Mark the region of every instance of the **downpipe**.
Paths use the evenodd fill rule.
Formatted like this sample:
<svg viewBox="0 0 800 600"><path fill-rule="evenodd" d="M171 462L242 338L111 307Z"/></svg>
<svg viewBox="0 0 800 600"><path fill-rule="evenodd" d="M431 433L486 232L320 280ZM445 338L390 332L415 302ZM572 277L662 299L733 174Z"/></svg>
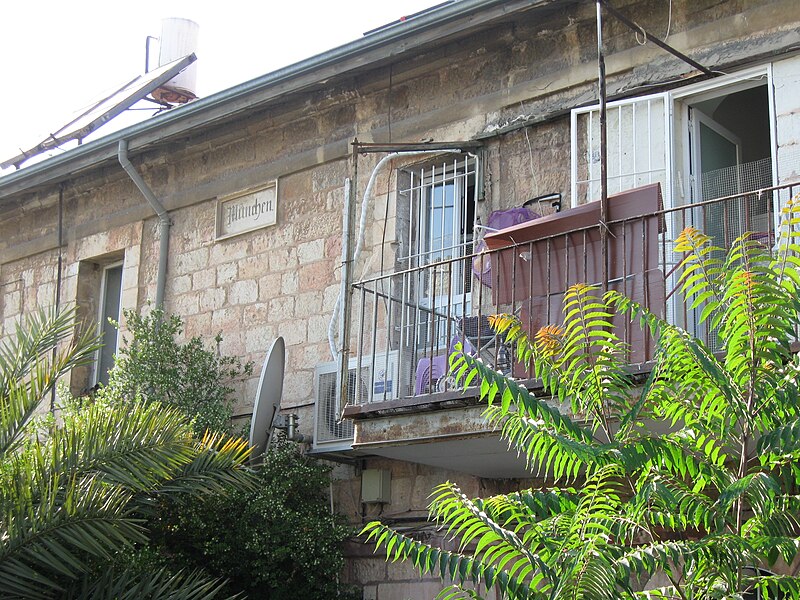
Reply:
<svg viewBox="0 0 800 600"><path fill-rule="evenodd" d="M120 139L118 147L118 160L120 164L159 218L159 231L160 241L158 263L157 282L155 303L158 308L163 308L166 279L167 263L169 248L169 232L171 223L167 211L148 186L128 158L128 142Z"/></svg>

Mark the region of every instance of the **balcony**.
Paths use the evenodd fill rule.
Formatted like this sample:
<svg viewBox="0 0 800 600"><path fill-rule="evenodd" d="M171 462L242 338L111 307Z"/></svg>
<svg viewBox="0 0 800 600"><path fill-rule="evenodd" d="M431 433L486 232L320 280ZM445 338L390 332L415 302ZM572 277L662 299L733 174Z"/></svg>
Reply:
<svg viewBox="0 0 800 600"><path fill-rule="evenodd" d="M535 387L531 373L513 359L515 352L488 327L489 314L514 313L530 335L546 324L561 322L564 291L575 283L589 283L619 291L713 345L713 337L699 321L699 313L687 306L677 287L680 256L672 250L675 237L690 225L712 236L716 245L725 248L745 232L772 248L781 204L800 191L800 184L781 186L668 209L664 209L658 184L620 193L609 197L606 236L600 236L598 201L484 235L484 251L413 266L355 282L351 304L350 382L360 385L349 386L344 414L356 421L355 447L387 446L423 439L464 441L487 435L475 399L457 389L447 372L448 358L456 344L504 373ZM620 316L613 321L616 334L626 342L631 368L646 371L656 349L651 335ZM483 451L492 454L497 448L490 444Z"/></svg>

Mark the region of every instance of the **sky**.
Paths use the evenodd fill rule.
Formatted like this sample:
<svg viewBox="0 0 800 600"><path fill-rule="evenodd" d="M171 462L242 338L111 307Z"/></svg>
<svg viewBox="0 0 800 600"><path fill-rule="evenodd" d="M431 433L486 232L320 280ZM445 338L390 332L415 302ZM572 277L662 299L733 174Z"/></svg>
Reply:
<svg viewBox="0 0 800 600"><path fill-rule="evenodd" d="M160 35L162 19L172 17L188 18L199 24L197 91L201 98L362 37L364 32L442 2L438 0L178 0L136 2L113 0L25 0L5 3L0 10L0 53L2 84L0 95L0 162L17 154L20 146L32 146L68 122L79 111L144 72L146 37ZM154 45L150 55L158 52Z"/></svg>

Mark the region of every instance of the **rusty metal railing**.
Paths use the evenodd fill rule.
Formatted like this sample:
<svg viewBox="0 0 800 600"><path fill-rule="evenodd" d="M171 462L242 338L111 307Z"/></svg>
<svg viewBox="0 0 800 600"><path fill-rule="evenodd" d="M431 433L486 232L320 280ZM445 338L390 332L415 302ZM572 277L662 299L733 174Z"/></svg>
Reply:
<svg viewBox="0 0 800 600"><path fill-rule="evenodd" d="M602 271L598 223L584 223L592 218L590 208L579 207L488 236L489 249L362 279L352 285L351 320L353 324L350 362L360 384L350 395L350 403L382 402L417 396L438 396L453 391L453 381L447 374L448 357L457 343L495 368L522 380L532 375L513 359L511 350L489 328L487 316L499 313L514 313L531 335L544 325L559 322L565 289L578 282L599 285ZM712 237L714 244L724 249L746 231L771 250L775 244L781 205L800 191L800 184L779 186L667 209L641 203L632 196L627 209L621 209L622 201L611 198L608 228L608 288L619 291L704 340L715 349L714 334L700 320L698 310L690 308L678 290L678 267L682 257L675 253L673 241L685 227L695 227ZM630 363L645 363L653 358L655 346L650 334L621 316L611 322L620 338L628 344Z"/></svg>

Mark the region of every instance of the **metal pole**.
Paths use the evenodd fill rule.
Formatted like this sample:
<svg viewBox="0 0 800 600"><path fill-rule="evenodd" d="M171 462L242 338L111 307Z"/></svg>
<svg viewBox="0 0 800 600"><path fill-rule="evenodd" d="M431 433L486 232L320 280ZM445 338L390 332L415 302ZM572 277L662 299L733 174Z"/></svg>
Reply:
<svg viewBox="0 0 800 600"><path fill-rule="evenodd" d="M606 74L602 32L602 0L596 0L597 40L599 83L600 140L600 165L601 175L600 219L599 228L601 251L601 289L604 294L608 288L608 234L607 224L608 218L608 187L607 164L607 105Z"/></svg>
<svg viewBox="0 0 800 600"><path fill-rule="evenodd" d="M352 270L354 257L353 230L358 184L358 153L359 147L357 137L352 144L353 151L351 167L351 177L346 185L345 198L345 215L343 215L343 226L347 228L343 233L342 264L342 306L340 335L339 372L338 379L340 419L342 419L348 396L349 362L349 355L352 302ZM359 355L356 377L360 381L360 366L361 361ZM360 390L357 384L356 391Z"/></svg>
<svg viewBox="0 0 800 600"><path fill-rule="evenodd" d="M57 314L60 310L61 292L62 285L63 263L62 247L63 245L63 205L64 183L59 184L58 203L58 213L57 236L58 249L55 300L55 310ZM56 391L56 387L51 388L50 407L50 411L53 415L55 411ZM54 363L57 356L57 350L53 347L52 357Z"/></svg>

